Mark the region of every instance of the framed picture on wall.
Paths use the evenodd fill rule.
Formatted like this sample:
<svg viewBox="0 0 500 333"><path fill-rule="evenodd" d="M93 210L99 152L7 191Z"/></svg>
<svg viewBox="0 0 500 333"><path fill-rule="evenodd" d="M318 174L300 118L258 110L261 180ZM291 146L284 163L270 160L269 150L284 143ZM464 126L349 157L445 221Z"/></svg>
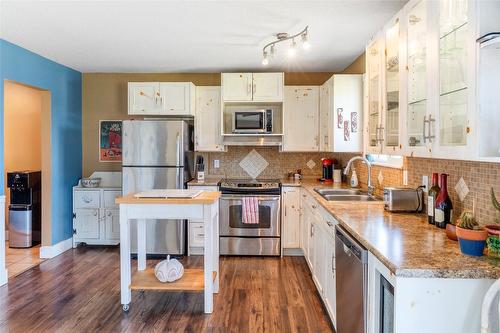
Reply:
<svg viewBox="0 0 500 333"><path fill-rule="evenodd" d="M99 162L122 162L122 121L118 120L99 120Z"/></svg>

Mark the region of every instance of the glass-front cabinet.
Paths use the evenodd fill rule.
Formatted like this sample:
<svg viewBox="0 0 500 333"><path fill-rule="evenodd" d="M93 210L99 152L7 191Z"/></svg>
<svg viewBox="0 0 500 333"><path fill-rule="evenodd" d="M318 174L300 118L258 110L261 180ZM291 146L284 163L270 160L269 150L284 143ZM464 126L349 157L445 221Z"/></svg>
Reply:
<svg viewBox="0 0 500 333"><path fill-rule="evenodd" d="M477 31L478 19L476 14L477 8L483 3L472 0L410 0L400 12L380 32L383 41L377 40L368 45L366 52L368 81L367 88L367 128L368 136L366 148L367 153L378 151L384 154L390 154L445 158L473 159L478 157L478 151L473 149L481 124L476 121L477 106L481 101L476 102ZM377 62L381 59L375 55L377 47L382 49L382 64L377 74Z"/></svg>
<svg viewBox="0 0 500 333"><path fill-rule="evenodd" d="M384 140L383 142L384 148L395 147L399 147L399 133L400 97L400 23L398 17L385 31L385 85L383 121L383 126ZM388 154L396 150L396 148L391 149L386 149Z"/></svg>
<svg viewBox="0 0 500 333"><path fill-rule="evenodd" d="M408 97L407 104L405 145L409 148L407 150L418 155L426 155L428 143L432 141L431 128L430 123L434 119L428 107L428 83L427 78L428 47L427 42L429 38L428 27L428 6L427 1L423 0L410 7L405 17L406 21L407 33L406 53L407 57L407 95Z"/></svg>
<svg viewBox="0 0 500 333"><path fill-rule="evenodd" d="M367 117L366 134L365 145L367 153L380 154L382 150L381 141L382 143L381 125L382 113L382 100L381 96L382 88L382 71L383 39L379 38L373 41L367 48L366 53L366 61L367 83L368 92L367 97Z"/></svg>
<svg viewBox="0 0 500 333"><path fill-rule="evenodd" d="M468 31L469 27L467 13L467 0L441 0L439 14L439 72L440 76L439 103L439 146L464 146L467 144L468 121L467 113L468 107L468 64L467 49Z"/></svg>

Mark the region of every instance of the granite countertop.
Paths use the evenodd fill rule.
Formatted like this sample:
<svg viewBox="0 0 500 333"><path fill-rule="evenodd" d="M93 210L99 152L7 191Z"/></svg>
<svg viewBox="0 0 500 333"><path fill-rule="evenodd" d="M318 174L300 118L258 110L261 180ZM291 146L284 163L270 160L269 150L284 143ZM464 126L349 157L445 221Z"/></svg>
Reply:
<svg viewBox="0 0 500 333"><path fill-rule="evenodd" d="M381 204L377 205L357 202L333 202L323 199L313 188L328 187L316 181L304 180L299 183L312 196L350 233L382 262L397 276L419 278L454 278L495 279L500 278L500 259L491 258L487 256L473 257L465 255L460 252L458 242L450 240L446 237L445 230L428 224L426 214L400 213L394 213L386 212ZM294 182L286 186L298 186Z"/></svg>
<svg viewBox="0 0 500 333"><path fill-rule="evenodd" d="M188 185L191 186L217 186L218 184L222 178L222 177L218 176L220 177L214 176L216 177L205 177L205 180L202 182L198 182L198 180L196 179L194 179L188 182Z"/></svg>

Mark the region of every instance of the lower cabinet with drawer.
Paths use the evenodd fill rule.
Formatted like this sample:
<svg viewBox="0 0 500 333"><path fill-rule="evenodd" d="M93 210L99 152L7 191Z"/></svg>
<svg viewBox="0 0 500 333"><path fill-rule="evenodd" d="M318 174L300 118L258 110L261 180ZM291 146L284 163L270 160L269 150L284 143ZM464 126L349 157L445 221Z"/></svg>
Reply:
<svg viewBox="0 0 500 333"><path fill-rule="evenodd" d="M119 244L120 233L119 220L119 211L118 207L115 203L115 198L121 195L121 188L84 188L76 185L73 189L73 247L75 247L80 243L85 243L91 245L115 245Z"/></svg>
<svg viewBox="0 0 500 333"><path fill-rule="evenodd" d="M311 272L312 277L322 300L335 328L336 326L336 296L335 281L336 277L335 262L335 240L334 235L335 225L338 223L328 211L320 205L312 195L303 189L301 197L301 209L302 213L301 228L301 246L304 252L304 256Z"/></svg>
<svg viewBox="0 0 500 333"><path fill-rule="evenodd" d="M193 255L203 255L204 247L204 226L202 221L189 220L188 225L188 256ZM206 185L188 185L189 190L190 189L206 191L218 191L218 186Z"/></svg>

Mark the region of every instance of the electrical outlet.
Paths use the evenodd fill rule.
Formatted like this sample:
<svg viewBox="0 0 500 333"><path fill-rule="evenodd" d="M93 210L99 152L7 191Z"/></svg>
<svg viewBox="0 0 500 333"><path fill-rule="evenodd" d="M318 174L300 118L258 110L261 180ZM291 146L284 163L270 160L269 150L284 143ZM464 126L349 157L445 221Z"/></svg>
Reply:
<svg viewBox="0 0 500 333"><path fill-rule="evenodd" d="M219 160L215 159L213 162L214 164L214 168L217 169L219 168Z"/></svg>
<svg viewBox="0 0 500 333"><path fill-rule="evenodd" d="M429 177L427 175L423 175L422 178L422 184L424 187L423 191L427 193L429 188Z"/></svg>
<svg viewBox="0 0 500 333"><path fill-rule="evenodd" d="M404 186L408 186L408 170L403 170L403 184Z"/></svg>

